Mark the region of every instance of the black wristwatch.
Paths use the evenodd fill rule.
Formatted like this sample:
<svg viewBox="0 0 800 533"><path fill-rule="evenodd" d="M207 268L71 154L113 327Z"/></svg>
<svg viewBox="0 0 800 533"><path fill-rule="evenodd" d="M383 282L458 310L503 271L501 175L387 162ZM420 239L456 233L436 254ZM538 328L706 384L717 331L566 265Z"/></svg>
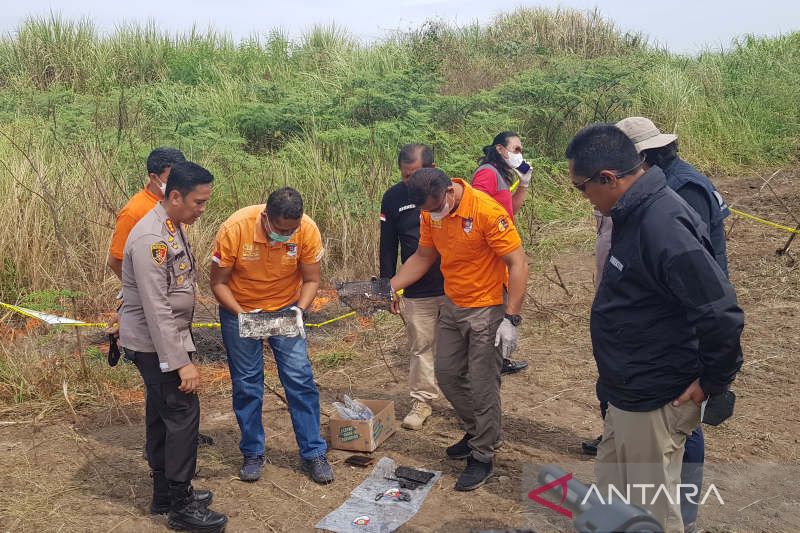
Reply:
<svg viewBox="0 0 800 533"><path fill-rule="evenodd" d="M511 314L506 314L505 313L504 318L508 319L513 326L517 327L521 324L522 320L522 318L519 314L509 315Z"/></svg>

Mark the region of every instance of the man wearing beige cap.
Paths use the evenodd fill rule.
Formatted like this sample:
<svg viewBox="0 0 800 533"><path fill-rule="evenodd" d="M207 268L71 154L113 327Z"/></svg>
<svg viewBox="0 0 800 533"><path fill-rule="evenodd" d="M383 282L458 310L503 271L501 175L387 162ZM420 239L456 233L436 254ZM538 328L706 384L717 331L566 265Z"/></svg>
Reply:
<svg viewBox="0 0 800 533"><path fill-rule="evenodd" d="M629 117L615 124L635 143L636 149L645 157L646 167L659 166L665 173L668 185L696 211L707 227L715 259L725 273L728 275L726 246L724 228L724 220L730 213L726 203L709 178L677 155L678 150L677 135L661 133L652 121L643 117Z"/></svg>
<svg viewBox="0 0 800 533"><path fill-rule="evenodd" d="M668 185L696 211L706 225L716 260L724 272L728 275L726 245L724 231L724 220L730 213L726 203L709 178L678 156L677 135L662 133L651 120L644 117L628 117L615 124L633 141L638 152L645 157L645 167L658 166L664 171ZM599 212L595 212L598 235L596 246L596 272L595 287L599 283L610 245L612 225L610 217L603 217Z"/></svg>
<svg viewBox="0 0 800 533"><path fill-rule="evenodd" d="M710 180L691 165L677 156L677 135L662 133L651 120L644 117L628 117L615 124L635 143L636 150L645 158L644 169L658 165L664 172L667 183L700 217L707 227L706 231L712 246L714 258L727 276L727 257L723 223L730 210ZM703 477L704 441L702 430L698 426L686 440L681 482L701 486ZM611 245L612 219L595 211L597 237L595 249L596 263L595 288L599 285ZM690 501L682 502L681 511L687 531L691 531L697 516L697 506ZM594 455L601 438L581 444L584 452ZM604 403L600 408L603 415L606 407Z"/></svg>

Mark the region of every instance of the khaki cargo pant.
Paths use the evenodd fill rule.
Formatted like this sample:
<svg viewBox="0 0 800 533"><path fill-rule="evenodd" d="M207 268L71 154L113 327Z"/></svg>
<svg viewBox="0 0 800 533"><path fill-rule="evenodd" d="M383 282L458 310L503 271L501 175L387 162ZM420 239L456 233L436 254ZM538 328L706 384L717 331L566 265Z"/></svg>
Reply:
<svg viewBox="0 0 800 533"><path fill-rule="evenodd" d="M434 357L436 346L436 331L441 308L445 301L445 296L418 298L401 298L401 313L406 325L406 330L409 340L410 358L409 381L410 396L416 400L428 403L440 397L440 391L437 385L434 368Z"/></svg>
<svg viewBox="0 0 800 533"><path fill-rule="evenodd" d="M473 436L469 443L473 458L487 463L492 460L501 436L500 372L503 358L494 346L495 334L504 316L504 309L502 305L478 308L460 308L447 299L442 307L438 325L436 353L436 378L440 388L464 424L466 432Z"/></svg>
<svg viewBox="0 0 800 533"><path fill-rule="evenodd" d="M598 447L596 470L599 490L605 499L608 494L608 485L612 483L623 496L630 484L631 503L647 508L664 528L665 533L684 533L679 501L675 496L681 481L681 472L686 438L700 424L700 408L690 401L674 408L671 403L650 412L633 412L621 410L610 403L604 421L603 439ZM632 487L633 484L650 484L656 487L646 489L643 501L641 488ZM662 494L655 495L662 484L674 502Z"/></svg>

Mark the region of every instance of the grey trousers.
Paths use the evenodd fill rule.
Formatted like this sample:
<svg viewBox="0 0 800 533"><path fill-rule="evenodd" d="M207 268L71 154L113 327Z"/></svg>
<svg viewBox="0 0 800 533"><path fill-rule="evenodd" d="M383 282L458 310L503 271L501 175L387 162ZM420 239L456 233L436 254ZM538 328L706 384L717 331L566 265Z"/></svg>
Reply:
<svg viewBox="0 0 800 533"><path fill-rule="evenodd" d="M494 345L495 334L504 316L503 305L477 308L461 308L446 299L440 313L437 335L435 369L436 379L443 394L453 406L464 425L466 432L472 436L469 442L473 458L482 462L489 462L494 458L495 449L501 438L500 372L502 364L502 357Z"/></svg>

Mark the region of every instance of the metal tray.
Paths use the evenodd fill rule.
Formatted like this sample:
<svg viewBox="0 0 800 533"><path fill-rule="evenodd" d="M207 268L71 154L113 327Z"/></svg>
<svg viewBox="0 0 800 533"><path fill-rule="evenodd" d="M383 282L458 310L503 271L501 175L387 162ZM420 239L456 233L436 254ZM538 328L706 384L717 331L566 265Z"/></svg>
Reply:
<svg viewBox="0 0 800 533"><path fill-rule="evenodd" d="M286 311L268 312L261 311L254 313L242 313L238 315L239 325L239 335L243 338L254 338L261 339L273 336L299 336L300 332L294 311Z"/></svg>

